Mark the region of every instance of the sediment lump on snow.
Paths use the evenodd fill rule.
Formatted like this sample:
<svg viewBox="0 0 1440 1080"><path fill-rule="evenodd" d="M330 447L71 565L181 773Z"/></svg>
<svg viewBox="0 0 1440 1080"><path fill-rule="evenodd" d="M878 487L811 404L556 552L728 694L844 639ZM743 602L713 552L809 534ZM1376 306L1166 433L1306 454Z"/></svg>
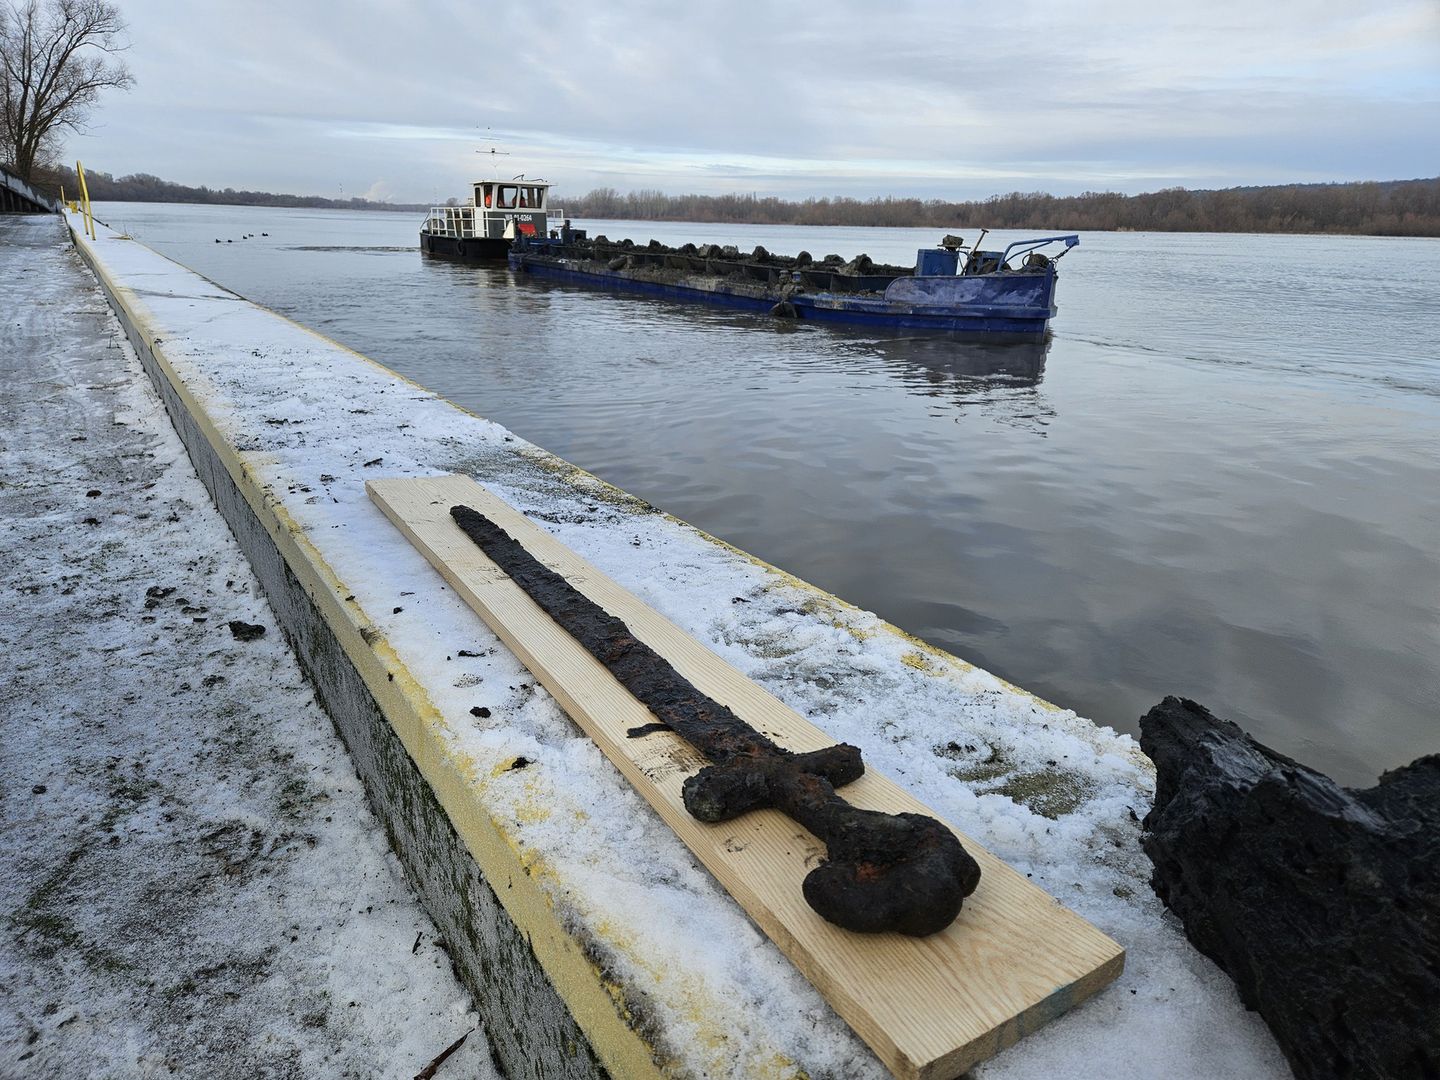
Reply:
<svg viewBox="0 0 1440 1080"><path fill-rule="evenodd" d="M1216 717L1192 701L1169 697L1141 720L1141 746L1157 766L1157 791L1143 844L1154 864L1153 888L1184 923L1189 939L1234 977L1244 1002L1265 1018L1299 1078L1408 1078L1440 1076L1440 754L1385 774L1372 789L1352 790L1255 742L1233 723Z"/></svg>

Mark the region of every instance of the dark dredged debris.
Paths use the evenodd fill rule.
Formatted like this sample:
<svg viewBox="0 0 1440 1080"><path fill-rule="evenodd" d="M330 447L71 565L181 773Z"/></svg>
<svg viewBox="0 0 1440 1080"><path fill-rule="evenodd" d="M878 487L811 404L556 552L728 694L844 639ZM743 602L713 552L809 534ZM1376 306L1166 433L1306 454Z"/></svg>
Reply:
<svg viewBox="0 0 1440 1080"><path fill-rule="evenodd" d="M416 1074L415 1080L433 1080L439 1069L449 1057L455 1053L468 1038L469 1034L473 1033L473 1029L462 1035L443 1050Z"/></svg>
<svg viewBox="0 0 1440 1080"><path fill-rule="evenodd" d="M853 807L834 790L857 779L865 772L859 749L845 743L798 755L775 744L726 707L702 693L651 648L635 638L625 623L589 600L560 575L542 564L498 525L469 507L453 506L450 512L457 525L562 628L599 660L636 699L713 763L685 780L681 794L687 810L700 821L720 822L760 808L779 808L827 845L827 859L806 876L802 887L807 901L822 917L847 929L864 932L896 931L918 937L948 927L978 883L981 870L950 829L931 817L909 813L894 815Z"/></svg>
<svg viewBox="0 0 1440 1080"><path fill-rule="evenodd" d="M255 624L250 624L240 620L232 620L227 624L235 639L244 642L252 641L261 637L266 633L266 629L263 625Z"/></svg>
<svg viewBox="0 0 1440 1080"><path fill-rule="evenodd" d="M1233 976L1245 1004L1261 1014L1300 1079L1440 1077L1440 755L1427 756L1383 776L1373 788L1353 790L1252 740L1238 726L1187 700L1170 696L1141 719L1141 747L1157 766L1155 806L1145 818L1143 846L1154 864L1153 888L1181 919L1191 942Z"/></svg>

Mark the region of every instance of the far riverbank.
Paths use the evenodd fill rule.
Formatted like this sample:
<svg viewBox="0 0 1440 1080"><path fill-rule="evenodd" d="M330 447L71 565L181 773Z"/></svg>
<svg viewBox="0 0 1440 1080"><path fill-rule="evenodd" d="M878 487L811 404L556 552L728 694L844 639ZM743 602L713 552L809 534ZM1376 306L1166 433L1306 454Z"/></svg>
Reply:
<svg viewBox="0 0 1440 1080"><path fill-rule="evenodd" d="M1151 193L1088 192L1075 196L1015 192L972 201L896 196L857 199L843 196L790 199L752 194L674 195L648 190L622 193L608 187L570 196L553 195L551 203L572 217L653 221L837 227L969 229L1018 229L1048 231L1132 231L1440 237L1440 178L1327 184L1305 184L1192 191L1179 187ZM348 199L186 186L144 174L116 178L99 171L86 174L92 200L158 202L424 213L429 204ZM62 169L55 179L73 193L77 189L74 174Z"/></svg>

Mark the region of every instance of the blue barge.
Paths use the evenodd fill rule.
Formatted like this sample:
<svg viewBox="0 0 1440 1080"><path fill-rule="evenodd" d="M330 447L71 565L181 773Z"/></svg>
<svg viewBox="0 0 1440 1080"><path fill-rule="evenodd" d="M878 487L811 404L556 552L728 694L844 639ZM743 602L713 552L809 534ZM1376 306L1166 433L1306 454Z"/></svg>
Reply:
<svg viewBox="0 0 1440 1080"><path fill-rule="evenodd" d="M919 249L915 267L879 266L863 255L845 264L836 255L817 262L805 251L794 257L774 256L762 248L743 256L735 248L710 245L669 248L654 241L647 245L589 237L568 225L550 235L518 237L507 255L512 269L559 281L770 313L779 317L910 330L971 333L1010 340L1033 340L1042 337L1056 313L1057 260L1080 242L1076 234L1020 240L999 251L981 250L982 239L966 252L962 238L947 235L939 248ZM1056 243L1064 246L1053 256L1040 250Z"/></svg>

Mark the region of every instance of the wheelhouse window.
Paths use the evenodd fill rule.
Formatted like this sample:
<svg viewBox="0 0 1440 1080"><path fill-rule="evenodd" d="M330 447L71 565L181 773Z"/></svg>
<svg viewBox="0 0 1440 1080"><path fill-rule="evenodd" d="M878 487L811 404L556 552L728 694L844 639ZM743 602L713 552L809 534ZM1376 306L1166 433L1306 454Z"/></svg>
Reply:
<svg viewBox="0 0 1440 1080"><path fill-rule="evenodd" d="M490 209L513 210L517 209L540 210L545 208L547 185L487 183L475 184L476 199L475 205Z"/></svg>

